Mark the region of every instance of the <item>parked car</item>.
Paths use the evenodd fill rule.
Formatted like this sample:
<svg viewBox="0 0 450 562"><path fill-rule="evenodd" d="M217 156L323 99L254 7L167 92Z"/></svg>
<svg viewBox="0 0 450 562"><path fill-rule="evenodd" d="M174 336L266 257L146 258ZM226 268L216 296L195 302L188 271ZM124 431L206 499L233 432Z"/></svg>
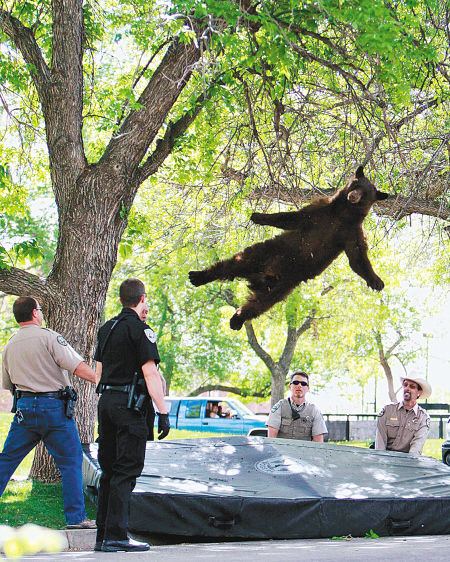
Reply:
<svg viewBox="0 0 450 562"><path fill-rule="evenodd" d="M266 416L254 414L248 407L236 399L230 398L221 399L214 397L166 397L165 400L168 406L171 428L185 430L246 435L253 428L265 428Z"/></svg>
<svg viewBox="0 0 450 562"><path fill-rule="evenodd" d="M449 416L447 423L447 431L446 429L447 436L446 434L447 439L442 445L442 458L443 462L450 466L450 418Z"/></svg>

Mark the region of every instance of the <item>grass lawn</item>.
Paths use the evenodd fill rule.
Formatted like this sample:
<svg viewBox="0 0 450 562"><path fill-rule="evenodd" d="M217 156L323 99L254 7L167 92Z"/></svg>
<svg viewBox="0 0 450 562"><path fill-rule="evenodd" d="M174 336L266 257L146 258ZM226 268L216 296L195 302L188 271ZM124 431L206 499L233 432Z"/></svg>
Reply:
<svg viewBox="0 0 450 562"><path fill-rule="evenodd" d="M56 529L64 528L65 522L63 514L61 484L43 484L36 481L27 480L33 459L34 453L32 450L17 468L3 495L0 504L0 522L12 526L18 526L28 523L33 523ZM170 439L179 439L223 436L223 434L212 433L194 432L183 430L171 430ZM437 439L431 439L426 441L423 454L442 460L441 447L443 440ZM13 415L6 413L0 413L0 448L2 448L8 432ZM89 518L95 519L95 507L86 497L86 510ZM363 447L367 447L370 442L344 442L340 444Z"/></svg>
<svg viewBox="0 0 450 562"><path fill-rule="evenodd" d="M65 519L63 513L62 491L61 484L45 484L27 479L34 457L34 451L31 451L25 458L16 470L12 479L7 486L0 502L0 523L15 527L28 523L33 523L56 529L61 529L65 527ZM180 439L206 437L214 436L218 437L224 434L201 433L182 430L171 430L170 439ZM5 413L0 413L0 451L8 434L10 424L13 418L13 414ZM96 509L89 499L85 498L87 514L89 518L95 519Z"/></svg>
<svg viewBox="0 0 450 562"><path fill-rule="evenodd" d="M422 455L433 457L441 461L442 459L442 443L446 440L442 439L428 439L425 443ZM361 441L359 442L334 442L334 443L346 445L350 446L363 447L368 447L371 441Z"/></svg>

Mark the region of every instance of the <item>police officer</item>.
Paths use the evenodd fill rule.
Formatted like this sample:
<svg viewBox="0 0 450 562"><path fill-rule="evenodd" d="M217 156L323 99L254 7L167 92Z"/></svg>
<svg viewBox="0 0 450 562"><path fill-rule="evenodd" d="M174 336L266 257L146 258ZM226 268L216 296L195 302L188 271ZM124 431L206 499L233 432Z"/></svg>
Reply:
<svg viewBox="0 0 450 562"><path fill-rule="evenodd" d="M305 373L301 371L297 371L290 376L290 388L292 397L281 400L273 406L270 413L266 424L268 427L268 436L290 439L294 439L310 441L323 442L323 435L328 432L322 415L319 409L313 404L306 402L306 395L309 389L309 376Z"/></svg>
<svg viewBox="0 0 450 562"><path fill-rule="evenodd" d="M2 386L12 392L14 388L18 398L16 412L0 458L0 496L2 495L9 479L25 456L42 440L58 466L62 477L64 512L68 528L95 528L95 522L86 518L82 482L82 450L75 420L66 416L62 390L71 385L68 371L85 380L95 383L95 373L61 335L47 328L42 328L42 310L37 300L32 297L20 297L13 303L13 314L19 325L19 330L8 342L2 355Z"/></svg>
<svg viewBox="0 0 450 562"><path fill-rule="evenodd" d="M97 535L95 549L107 552L126 551L144 551L149 549L149 545L129 538L127 534L130 496L144 465L147 431L145 411L134 407L132 397L132 383L136 373L143 376L148 393L159 411L158 430L160 440L169 433L170 425L160 377L157 366L160 360L156 344L155 334L139 317L145 305L146 294L144 285L139 279L129 278L120 285L119 294L123 308L119 316L107 322L99 330L96 354L97 366L97 378L101 395L98 405L99 439L98 459L102 472L99 489L97 520Z"/></svg>
<svg viewBox="0 0 450 562"><path fill-rule="evenodd" d="M375 445L375 449L396 451L420 455L428 435L430 426L430 418L426 411L416 403L419 398L425 399L431 395L432 390L429 382L418 376L410 375L401 378L403 393L403 401L385 406L378 415Z"/></svg>

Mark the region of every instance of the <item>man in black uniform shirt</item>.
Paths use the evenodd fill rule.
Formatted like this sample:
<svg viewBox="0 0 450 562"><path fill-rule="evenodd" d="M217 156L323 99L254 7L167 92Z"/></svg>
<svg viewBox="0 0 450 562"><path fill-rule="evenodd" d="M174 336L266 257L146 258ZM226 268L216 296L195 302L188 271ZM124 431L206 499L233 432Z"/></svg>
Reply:
<svg viewBox="0 0 450 562"><path fill-rule="evenodd" d="M143 376L148 393L159 411L158 430L160 440L169 433L170 426L160 376L156 366L160 361L154 332L140 320L139 316L145 304L146 295L144 285L139 279L129 278L121 284L119 294L123 308L121 313L101 327L98 334L98 344L95 357L97 364L97 378L101 395L98 405L99 440L98 460L102 471L99 488L97 522L97 535L95 549L108 552L123 551L141 551L149 549L149 544L128 538L127 534L129 502L137 477L141 474L144 463L147 432L145 413L129 407L130 390L135 372Z"/></svg>

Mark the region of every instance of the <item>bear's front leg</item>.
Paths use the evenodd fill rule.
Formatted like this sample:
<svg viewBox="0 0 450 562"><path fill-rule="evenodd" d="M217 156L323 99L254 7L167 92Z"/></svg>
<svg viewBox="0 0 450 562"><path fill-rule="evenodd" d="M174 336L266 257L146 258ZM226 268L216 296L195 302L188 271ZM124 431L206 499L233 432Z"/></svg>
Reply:
<svg viewBox="0 0 450 562"><path fill-rule="evenodd" d="M242 253L239 253L232 257L232 258L217 262L217 263L204 270L198 271L190 271L188 275L191 283L196 286L203 285L216 280L227 280L231 281L235 279L235 277L244 277L247 275L249 266Z"/></svg>
<svg viewBox="0 0 450 562"><path fill-rule="evenodd" d="M195 286L200 286L209 282L206 275L205 276L205 271L189 271L188 275L189 277L190 282Z"/></svg>
<svg viewBox="0 0 450 562"><path fill-rule="evenodd" d="M358 275L364 279L369 287L380 292L384 287L384 283L380 277L375 273L373 269L367 254L367 245L362 233L354 243L348 243L345 249L351 267Z"/></svg>
<svg viewBox="0 0 450 562"><path fill-rule="evenodd" d="M384 287L384 283L382 279L377 275L374 273L373 277L372 277L368 280L366 280L368 286L372 289L377 291L381 291Z"/></svg>
<svg viewBox="0 0 450 562"><path fill-rule="evenodd" d="M286 212L269 214L261 213L252 213L250 220L256 224L271 226L287 230L291 230L299 228L303 221L302 211L295 211L293 212Z"/></svg>

